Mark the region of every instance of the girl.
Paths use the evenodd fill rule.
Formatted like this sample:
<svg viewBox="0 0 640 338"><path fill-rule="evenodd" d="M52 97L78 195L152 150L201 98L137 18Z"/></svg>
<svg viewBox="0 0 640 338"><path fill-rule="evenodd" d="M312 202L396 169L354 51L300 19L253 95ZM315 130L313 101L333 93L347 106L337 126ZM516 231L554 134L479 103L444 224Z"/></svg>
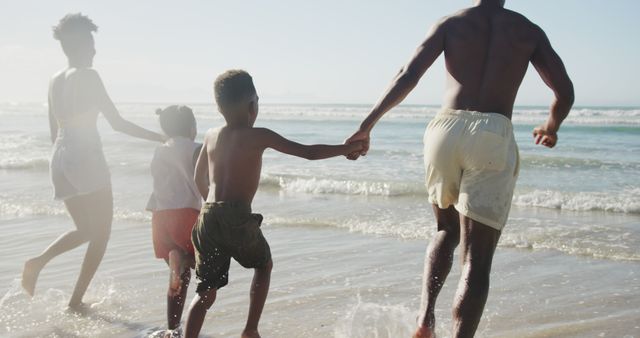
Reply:
<svg viewBox="0 0 640 338"><path fill-rule="evenodd" d="M170 139L156 148L151 164L151 171L153 178L153 191L146 209L152 211L152 228L155 257L164 259L170 267L170 275L167 299L167 317L169 330L178 332L188 285L191 277L190 268L194 263L194 251L191 239L192 229L198 217L201 205L201 198L194 181L195 162L201 146L194 142L197 132L195 119L192 111L189 107L173 105L156 111L159 116L161 128Z"/></svg>

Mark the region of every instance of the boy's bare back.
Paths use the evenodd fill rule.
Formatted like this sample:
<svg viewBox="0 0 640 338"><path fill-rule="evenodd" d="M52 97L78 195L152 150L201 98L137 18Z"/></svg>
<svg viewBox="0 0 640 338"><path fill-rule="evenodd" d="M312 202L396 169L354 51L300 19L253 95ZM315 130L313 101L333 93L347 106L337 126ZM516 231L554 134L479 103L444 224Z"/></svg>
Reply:
<svg viewBox="0 0 640 338"><path fill-rule="evenodd" d="M250 127L233 128L227 126L214 130L210 130L205 137L204 149L205 146L208 160L208 167L209 185L215 188L210 191L207 197L207 202L222 201L232 201L250 204L258 188L262 164L262 155L265 150L263 136L259 129Z"/></svg>

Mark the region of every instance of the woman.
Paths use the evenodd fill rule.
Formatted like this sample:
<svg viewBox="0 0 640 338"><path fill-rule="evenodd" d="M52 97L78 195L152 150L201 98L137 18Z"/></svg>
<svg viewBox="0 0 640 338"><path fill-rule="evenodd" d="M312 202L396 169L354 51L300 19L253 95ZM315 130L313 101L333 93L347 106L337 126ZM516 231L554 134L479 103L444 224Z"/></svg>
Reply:
<svg viewBox="0 0 640 338"><path fill-rule="evenodd" d="M77 310L82 304L82 298L104 255L110 234L113 214L113 202L109 170L102 150L102 146L96 123L98 114L102 113L114 130L136 137L159 142L164 141L164 136L140 127L122 118L108 95L98 74L92 67L95 49L92 32L97 31L97 27L89 18L78 13L66 15L53 30L55 39L59 40L63 50L68 59L68 67L54 75L49 85L49 118L52 141L54 145L50 166L55 198L63 201L77 228L57 238L42 254L25 262L21 285L30 295L34 294L38 274L51 259L84 243L89 242L78 280L68 305Z"/></svg>

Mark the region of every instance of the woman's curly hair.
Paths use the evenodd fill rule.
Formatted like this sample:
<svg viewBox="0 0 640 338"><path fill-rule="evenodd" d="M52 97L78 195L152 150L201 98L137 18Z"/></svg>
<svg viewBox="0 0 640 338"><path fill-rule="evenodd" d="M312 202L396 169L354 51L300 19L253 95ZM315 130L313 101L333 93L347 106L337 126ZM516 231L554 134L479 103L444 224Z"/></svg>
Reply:
<svg viewBox="0 0 640 338"><path fill-rule="evenodd" d="M66 15L61 19L57 25L53 27L53 35L56 40L63 40L67 37L80 33L88 33L97 32L98 28L89 17L80 13L71 13Z"/></svg>

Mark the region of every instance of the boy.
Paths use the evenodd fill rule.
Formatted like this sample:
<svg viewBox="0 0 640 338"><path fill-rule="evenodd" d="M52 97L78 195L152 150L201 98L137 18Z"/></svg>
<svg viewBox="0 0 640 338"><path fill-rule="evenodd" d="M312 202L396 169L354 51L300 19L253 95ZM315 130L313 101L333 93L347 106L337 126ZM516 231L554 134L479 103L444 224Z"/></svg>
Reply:
<svg viewBox="0 0 640 338"><path fill-rule="evenodd" d="M250 295L250 307L247 322L241 337L260 337L257 327L268 292L272 265L270 249L259 227L262 221L262 215L251 213L251 204L258 187L264 150L270 148L288 154L312 160L321 159L349 154L364 149L361 141L345 145L302 145L289 140L268 129L253 127L258 113L258 96L250 75L243 70L230 70L219 76L214 83L215 96L218 107L226 122L225 126L217 130L208 130L196 165L195 176L196 185L206 201L192 235L195 250L196 274L199 280L196 296L191 304L185 329L185 337L197 337L207 311L215 301L217 290L227 284L229 264L232 257L246 268L255 268ZM215 186L214 190L209 190L209 186Z"/></svg>

